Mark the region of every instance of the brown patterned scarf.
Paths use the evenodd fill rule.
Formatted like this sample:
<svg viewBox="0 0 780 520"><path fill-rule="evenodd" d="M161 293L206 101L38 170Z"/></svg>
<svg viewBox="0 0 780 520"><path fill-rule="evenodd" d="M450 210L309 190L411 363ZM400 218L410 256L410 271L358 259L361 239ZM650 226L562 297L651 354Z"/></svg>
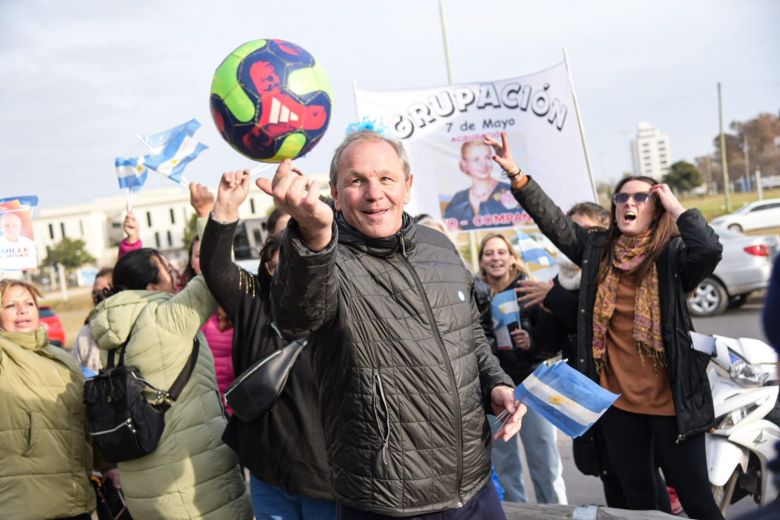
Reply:
<svg viewBox="0 0 780 520"><path fill-rule="evenodd" d="M613 261L605 279L598 287L594 308L593 323L593 340L592 347L594 360L599 373L606 364L607 357L606 344L606 334L610 320L614 312L619 280L622 273L630 273L635 271L646 257L652 234L648 232L644 236L632 237L621 235L615 243ZM657 269L654 263L637 288L634 305L633 338L638 352L643 363L645 355L649 355L655 368L666 365L661 327L661 319Z"/></svg>

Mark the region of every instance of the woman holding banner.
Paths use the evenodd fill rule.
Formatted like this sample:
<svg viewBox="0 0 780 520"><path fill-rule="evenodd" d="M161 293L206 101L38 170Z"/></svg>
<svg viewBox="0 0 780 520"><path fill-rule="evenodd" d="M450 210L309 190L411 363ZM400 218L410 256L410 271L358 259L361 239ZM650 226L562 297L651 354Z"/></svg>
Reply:
<svg viewBox="0 0 780 520"><path fill-rule="evenodd" d="M490 286L493 300L493 322L497 339L495 353L503 370L511 377L516 385L520 384L541 362L555 355L564 335L553 320L543 320L544 311L538 306L524 308L518 301L516 289L521 281L530 278L525 264L505 237L497 232L484 236L479 249L479 277ZM520 434L529 468L537 503L567 504L565 485L562 475L562 465L556 442L556 434L554 426L529 408L525 416ZM491 457L508 501L527 502L519 448L519 440L516 436L506 442L500 439L493 441ZM500 427L495 417L489 416L494 434ZM546 347L552 347L552 352Z"/></svg>
<svg viewBox="0 0 780 520"><path fill-rule="evenodd" d="M589 233L563 214L535 181L523 173L512 158L504 132L501 143L487 136L484 141L495 149L494 158L511 181L514 196L539 227L567 257L583 268L578 307L577 368L607 389L622 395L602 418L601 423L609 454L631 510L658 509L658 500L653 472L659 462L669 483L675 487L686 513L693 519L723 519L714 500L708 480L704 433L714 420L712 397L705 370L710 356L691 348L691 321L686 307L687 296L719 263L722 249L717 236L697 209L685 210L666 184L657 184L651 177L626 177L617 184L611 207L609 230Z"/></svg>

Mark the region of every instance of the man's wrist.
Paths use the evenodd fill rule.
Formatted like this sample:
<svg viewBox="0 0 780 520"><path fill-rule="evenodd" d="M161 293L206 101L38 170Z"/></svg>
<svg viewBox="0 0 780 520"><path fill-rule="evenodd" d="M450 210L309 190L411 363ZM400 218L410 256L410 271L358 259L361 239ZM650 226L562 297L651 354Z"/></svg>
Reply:
<svg viewBox="0 0 780 520"><path fill-rule="evenodd" d="M302 242L306 245L306 247L312 251L317 252L324 250L330 243L332 238L332 230L331 226L321 229L309 230L299 224L299 231Z"/></svg>

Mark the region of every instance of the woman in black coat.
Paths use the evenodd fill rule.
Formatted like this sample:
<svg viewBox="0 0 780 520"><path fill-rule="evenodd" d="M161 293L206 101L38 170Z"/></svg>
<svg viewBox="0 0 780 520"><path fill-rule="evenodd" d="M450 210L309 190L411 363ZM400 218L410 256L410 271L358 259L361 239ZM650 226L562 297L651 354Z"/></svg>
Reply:
<svg viewBox="0 0 780 520"><path fill-rule="evenodd" d="M548 238L583 271L578 304L577 368L609 390L622 394L600 421L610 456L630 509L645 510L658 508L653 472L658 461L669 483L675 487L688 516L701 519L722 519L708 481L704 434L715 418L706 370L709 356L692 349L689 333L692 328L685 297L717 266L723 252L717 236L697 209L685 210L667 186L647 177L628 177L618 182L612 202L610 228L605 232L589 233L565 216L533 179L524 175L513 159L504 132L501 143L487 136L484 141L496 150L494 158L512 181L513 194Z"/></svg>
<svg viewBox="0 0 780 520"><path fill-rule="evenodd" d="M271 410L252 422L245 422L232 415L222 439L238 454L240 463L251 472L251 496L257 519L276 517L305 519L336 518L320 416L319 399L312 368L310 349L304 349L292 369L283 391ZM256 275L233 264L231 257L233 238L237 224L237 208L234 216L219 195L203 235L200 260L202 272L209 288L234 325L233 348L233 364L237 377L259 359L285 346L289 341L281 336L272 322L269 294L271 275L278 261L279 237L271 235L261 250L261 262Z"/></svg>

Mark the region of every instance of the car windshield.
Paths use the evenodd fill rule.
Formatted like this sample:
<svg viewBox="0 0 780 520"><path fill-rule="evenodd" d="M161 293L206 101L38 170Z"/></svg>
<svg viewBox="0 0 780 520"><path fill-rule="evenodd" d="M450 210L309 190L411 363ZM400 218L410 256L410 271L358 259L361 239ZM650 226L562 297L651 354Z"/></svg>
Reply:
<svg viewBox="0 0 780 520"><path fill-rule="evenodd" d="M39 310L39 317L44 318L51 317L55 315L54 311L51 308L47 307L40 307Z"/></svg>

